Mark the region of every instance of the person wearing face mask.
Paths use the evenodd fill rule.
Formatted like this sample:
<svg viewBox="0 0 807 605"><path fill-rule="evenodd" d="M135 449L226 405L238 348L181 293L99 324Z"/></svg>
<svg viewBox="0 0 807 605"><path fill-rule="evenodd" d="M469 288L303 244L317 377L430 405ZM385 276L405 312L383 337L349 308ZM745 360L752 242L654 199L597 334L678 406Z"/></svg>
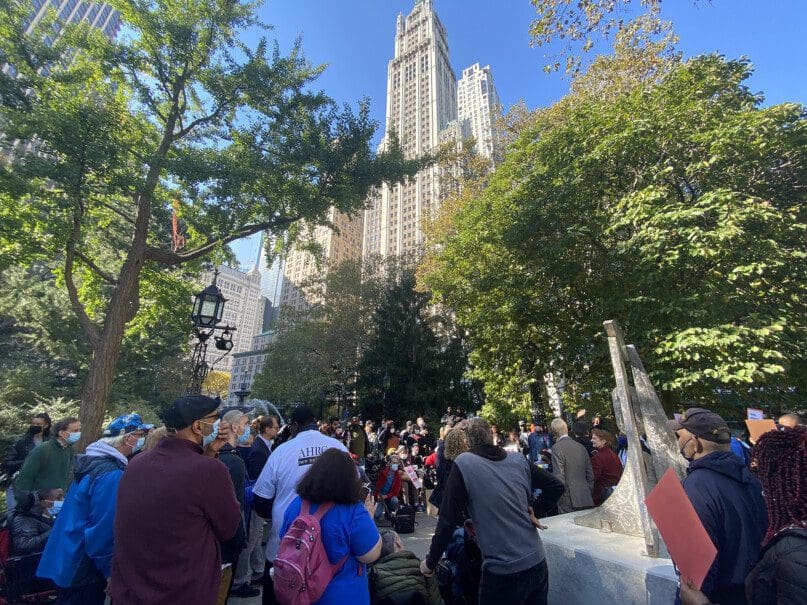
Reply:
<svg viewBox="0 0 807 605"><path fill-rule="evenodd" d="M60 489L39 490L36 494L30 493L20 502L9 516L8 523L11 530L12 543L11 556L24 556L42 552L52 530L59 506L63 503L64 491Z"/></svg>
<svg viewBox="0 0 807 605"><path fill-rule="evenodd" d="M3 471L10 478L21 469L26 458L31 451L50 437L51 420L48 414L44 413L38 413L31 419L29 427L24 434L14 441L7 451L3 464Z"/></svg>
<svg viewBox="0 0 807 605"><path fill-rule="evenodd" d="M227 443L219 450L219 459L228 469L234 488L235 496L239 503L242 518L244 514L244 505L246 474L246 467L244 462L238 454L236 448L239 443L243 443L249 434L249 417L238 409L226 412L221 420L231 426ZM238 572L237 564L244 546L243 542L236 540L222 543L222 563L232 565L234 580ZM232 596L249 598L259 595L260 591L238 577L239 582L234 582L228 590Z"/></svg>
<svg viewBox="0 0 807 605"><path fill-rule="evenodd" d="M137 414L116 418L106 431L109 436L90 444L84 454L76 457L74 477L45 548L36 575L52 580L59 590L58 603L63 604L102 605L105 601L114 547L113 531L118 487L131 455L151 425L144 425Z"/></svg>
<svg viewBox="0 0 807 605"><path fill-rule="evenodd" d="M51 438L37 446L33 449L26 459L14 482L14 495L18 500L27 492L35 492L43 489L56 488L66 489L69 483L74 454L73 446L81 436L81 423L77 418L69 417L59 421L54 425Z"/></svg>
<svg viewBox="0 0 807 605"><path fill-rule="evenodd" d="M380 470L376 483L374 492L375 500L381 504L375 508L374 519L377 522L381 520L385 513L389 516L397 510L402 488L402 483L400 469L402 468L400 459L397 455L393 454L390 458L388 465Z"/></svg>
<svg viewBox="0 0 807 605"><path fill-rule="evenodd" d="M701 408L690 408L677 420L667 421L668 428L675 433L682 456L690 462L682 485L717 550L717 555L701 587L702 592L714 603L745 604L746 600L744 581L748 573L759 560L762 542L768 527L767 514L761 484L744 463L730 451L731 433L725 422L719 415Z"/></svg>
<svg viewBox="0 0 807 605"><path fill-rule="evenodd" d="M109 592L115 605L190 603L197 605L215 605L223 578L220 544L235 537L242 527L241 513L229 472L217 458L219 450L226 444L230 434L229 425L217 418L221 399L189 394L174 401L162 415L168 433L154 448L135 457L128 466L119 485L114 528L114 554ZM216 438L209 440L216 426Z"/></svg>

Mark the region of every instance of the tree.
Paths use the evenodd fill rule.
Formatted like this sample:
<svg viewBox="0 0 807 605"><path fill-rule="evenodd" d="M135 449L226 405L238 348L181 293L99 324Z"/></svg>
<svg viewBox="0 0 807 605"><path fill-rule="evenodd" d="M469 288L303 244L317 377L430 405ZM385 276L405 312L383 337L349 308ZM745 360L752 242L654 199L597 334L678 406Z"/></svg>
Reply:
<svg viewBox="0 0 807 605"><path fill-rule="evenodd" d="M473 397L473 385L463 379L467 364L467 356L464 344L448 318L440 315L437 308L430 306L431 293L417 291L414 272L406 268L387 272L388 283L380 304L373 312L366 346L361 352L358 368L357 391L359 407L367 418L393 417L401 420L418 416L435 415L447 405L457 405L468 408L479 403Z"/></svg>
<svg viewBox="0 0 807 605"><path fill-rule="evenodd" d="M369 318L379 302L380 281L372 270L364 277L361 263L357 261L346 261L328 269L323 280L314 280L301 285L311 305L305 310L282 309L276 340L268 347L266 361L253 386L253 394L285 405L301 402L316 406L328 398L344 402L354 384L359 350L363 347L369 328Z"/></svg>
<svg viewBox="0 0 807 605"><path fill-rule="evenodd" d="M359 210L368 189L386 179L397 180L420 169L420 161L404 161L398 145L377 156L368 147L375 125L369 120L366 102L354 113L308 87L322 70L306 61L298 45L285 58L263 38L253 49L238 41L245 28L264 27L255 17L256 4L222 0L161 1L146 4L129 0L112 0L110 4L122 15L125 33L114 43L87 25L71 26L51 41L47 19L30 34L22 34L28 4L19 0L3 0L0 24L0 60L15 67L0 78L0 123L4 145L17 151L0 176L0 216L12 219L0 231L0 245L8 264L58 258L59 274L91 353L81 395L82 446L99 434L125 335L139 315L144 294L160 291L168 276L183 264L192 272L211 254L224 254L227 243L262 231L294 233L297 222L322 223L330 206L347 213ZM171 249L170 215L173 204L178 205L186 230L187 249Z"/></svg>
<svg viewBox="0 0 807 605"><path fill-rule="evenodd" d="M805 401L805 229L806 122L804 107L790 102L768 108L742 84L751 71L748 62L706 56L675 64L651 81L622 82L607 94L574 94L538 114L535 124L526 129L483 193L455 216L456 234L442 241L435 268L423 280L469 332L474 376L484 381L488 399L516 402L548 371L560 368L576 392L607 403L613 382L601 323L616 318L637 347L666 403L697 400L713 407L716 399L756 403L764 407L797 406Z"/></svg>
<svg viewBox="0 0 807 605"><path fill-rule="evenodd" d="M536 9L537 16L530 25L531 44L539 47L546 46L562 41L562 48L543 69L547 73L557 71L563 66L565 73L577 76L582 72L583 56L598 47L599 40L613 38L617 46L628 46L637 51L647 50L656 55L659 48L671 47L677 39L673 33L671 23L660 20L661 0L531 0Z"/></svg>
<svg viewBox="0 0 807 605"><path fill-rule="evenodd" d="M231 373L215 370L211 370L206 377L202 386L202 391L212 397L226 398L231 380Z"/></svg>
<svg viewBox="0 0 807 605"><path fill-rule="evenodd" d="M57 284L52 268L41 262L27 269L15 267L7 268L0 278L0 346L5 354L0 359L0 408L14 415L33 406L39 411L59 413L42 403L60 400L78 400L81 392L81 383L86 372L89 349L70 307L67 295ZM148 298L144 302L144 310L125 336L110 398L110 415L135 411L154 419L157 411L179 394L187 366L185 354L186 336L182 320L188 305L167 306ZM160 306L166 307L154 312Z"/></svg>

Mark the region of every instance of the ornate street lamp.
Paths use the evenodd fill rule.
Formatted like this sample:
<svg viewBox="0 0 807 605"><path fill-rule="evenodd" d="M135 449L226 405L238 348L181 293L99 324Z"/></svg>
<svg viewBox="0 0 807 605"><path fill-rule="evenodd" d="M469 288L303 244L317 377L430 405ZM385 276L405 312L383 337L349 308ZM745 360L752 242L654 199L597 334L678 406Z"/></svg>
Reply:
<svg viewBox="0 0 807 605"><path fill-rule="evenodd" d="M216 284L218 273L217 268L214 272L213 283L196 295L191 316L191 320L194 326L194 334L197 340L192 357L192 374L190 383L185 394L200 394L203 383L211 367L206 361L207 343L212 335L217 349L225 352L219 359L225 356L233 348L232 333L237 329L233 326L219 326L223 316L224 304L226 300ZM221 335L215 335L216 330L223 330Z"/></svg>

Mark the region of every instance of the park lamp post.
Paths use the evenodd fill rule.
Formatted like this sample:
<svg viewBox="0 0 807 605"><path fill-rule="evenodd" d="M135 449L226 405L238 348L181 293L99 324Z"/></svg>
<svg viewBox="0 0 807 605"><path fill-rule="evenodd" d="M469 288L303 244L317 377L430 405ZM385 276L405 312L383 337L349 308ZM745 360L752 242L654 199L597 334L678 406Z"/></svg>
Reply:
<svg viewBox="0 0 807 605"><path fill-rule="evenodd" d="M216 268L212 283L195 296L191 318L194 328L194 334L196 341L192 357L192 374L190 383L186 391L187 395L197 394L201 393L202 385L210 369L206 359L208 341L213 336L216 349L224 352L220 359L233 349L232 335L236 328L228 325L220 326L223 314L225 299L216 284L218 273ZM218 330L222 330L221 336L214 333Z"/></svg>

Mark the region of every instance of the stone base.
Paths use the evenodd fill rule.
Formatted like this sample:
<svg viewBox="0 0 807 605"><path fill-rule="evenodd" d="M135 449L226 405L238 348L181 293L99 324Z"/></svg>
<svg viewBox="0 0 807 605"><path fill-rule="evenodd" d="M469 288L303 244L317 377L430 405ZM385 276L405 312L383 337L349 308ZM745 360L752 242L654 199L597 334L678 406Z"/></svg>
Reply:
<svg viewBox="0 0 807 605"><path fill-rule="evenodd" d="M576 512L541 520L550 529L539 531L546 550L549 573L549 604L554 605L628 604L643 605L668 605L674 602L678 579L671 560L667 558L651 558L643 554L646 550L642 538L606 532L574 524L573 518L582 513Z"/></svg>

